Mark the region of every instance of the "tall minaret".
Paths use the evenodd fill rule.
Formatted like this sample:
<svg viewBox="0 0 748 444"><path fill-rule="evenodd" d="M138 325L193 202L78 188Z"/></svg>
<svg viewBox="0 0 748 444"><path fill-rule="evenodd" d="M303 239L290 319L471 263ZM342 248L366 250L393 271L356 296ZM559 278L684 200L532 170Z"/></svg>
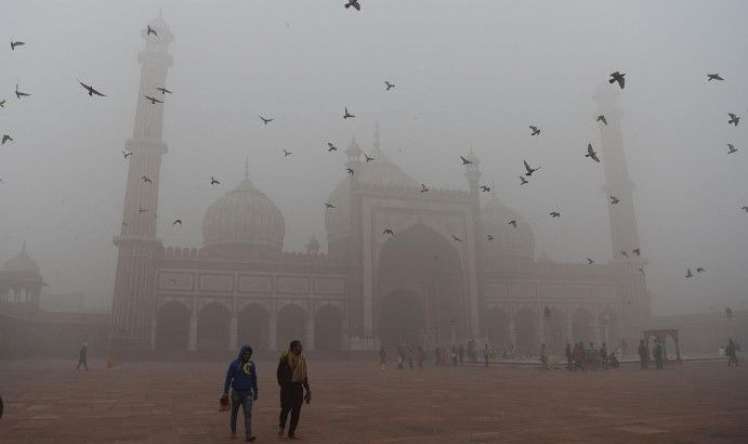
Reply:
<svg viewBox="0 0 748 444"><path fill-rule="evenodd" d="M608 125L600 123L601 141L600 151L606 182L604 189L608 203L613 260L629 262L638 262L642 259L631 251L640 248L637 221L633 198L634 185L629 176L624 149L621 122L623 114L618 102L618 92L612 87L606 84L598 89L594 97L598 107L598 113L604 115ZM616 197L620 201L615 205L610 204L610 196ZM622 254L623 250L627 255Z"/></svg>
<svg viewBox="0 0 748 444"><path fill-rule="evenodd" d="M116 349L153 347L155 306L154 302L155 262L162 245L156 236L160 167L162 155L167 152L166 144L162 141L164 104L153 104L145 99L146 94L165 102L169 99L157 91L156 87L166 87L167 71L174 61L167 49L174 39L161 15L148 24L158 35L142 33L146 47L139 53L138 60L142 67L135 116L133 135L126 143L127 150L131 152L124 203L123 220L119 236L115 237L114 243L119 248L112 308L112 344Z"/></svg>

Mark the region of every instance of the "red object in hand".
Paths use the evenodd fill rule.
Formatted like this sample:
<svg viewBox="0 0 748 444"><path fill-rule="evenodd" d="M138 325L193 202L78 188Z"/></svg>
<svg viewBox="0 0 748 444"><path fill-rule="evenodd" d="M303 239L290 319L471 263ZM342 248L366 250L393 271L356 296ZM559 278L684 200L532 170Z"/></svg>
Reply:
<svg viewBox="0 0 748 444"><path fill-rule="evenodd" d="M228 395L225 394L220 398L219 403L219 411L223 412L224 411L228 411L229 409L229 400Z"/></svg>

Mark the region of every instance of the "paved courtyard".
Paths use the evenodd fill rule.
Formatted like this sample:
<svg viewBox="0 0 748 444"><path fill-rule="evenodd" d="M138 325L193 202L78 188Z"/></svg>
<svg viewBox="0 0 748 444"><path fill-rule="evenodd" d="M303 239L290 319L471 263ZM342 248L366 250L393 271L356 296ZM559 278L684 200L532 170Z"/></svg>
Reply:
<svg viewBox="0 0 748 444"><path fill-rule="evenodd" d="M545 371L535 368L428 368L421 371L385 369L362 363L326 363L311 361L310 375L314 397L311 406L304 406L299 432L302 442L319 443L657 443L748 443L748 368L729 369L723 362L691 362L680 368L641 371L632 367L604 372L570 373L560 370ZM5 401L5 415L0 421L0 444L91 443L229 443L228 415L217 410L225 367L214 363L168 363L126 364L107 370L101 362L94 362L91 372L75 372L72 362L46 361L0 362L0 391ZM274 431L278 408L278 391L274 381L274 362L260 362L260 400L255 406L255 432L259 442L280 442Z"/></svg>

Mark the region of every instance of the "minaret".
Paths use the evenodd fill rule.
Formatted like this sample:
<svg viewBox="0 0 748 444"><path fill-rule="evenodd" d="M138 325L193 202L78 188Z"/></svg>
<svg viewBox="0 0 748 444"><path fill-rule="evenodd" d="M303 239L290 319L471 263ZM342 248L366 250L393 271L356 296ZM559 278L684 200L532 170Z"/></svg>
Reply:
<svg viewBox="0 0 748 444"><path fill-rule="evenodd" d="M166 87L167 71L174 61L167 49L174 39L164 19L160 16L149 23L150 27L157 32L157 36L142 32L146 47L138 54L138 61L142 65L132 137L126 143L127 150L131 152L120 235L113 240L118 249L118 256L112 310L112 346L118 349L143 348L153 346L155 306L154 302L155 268L157 256L162 246L156 235L161 158L167 151L166 144L162 141L164 104L152 104L144 98L147 94L165 102L169 99L154 89L158 87Z"/></svg>
<svg viewBox="0 0 748 444"><path fill-rule="evenodd" d="M629 262L638 262L642 260L631 251L640 248L637 221L633 198L634 185L629 176L624 149L621 123L623 112L618 103L618 92L606 84L597 90L594 98L597 103L599 114L604 115L608 125L600 123L601 139L600 151L606 182L604 189L608 203L612 251L614 260ZM609 203L610 196L614 196L620 201L615 206ZM621 251L625 251L628 257L623 255Z"/></svg>

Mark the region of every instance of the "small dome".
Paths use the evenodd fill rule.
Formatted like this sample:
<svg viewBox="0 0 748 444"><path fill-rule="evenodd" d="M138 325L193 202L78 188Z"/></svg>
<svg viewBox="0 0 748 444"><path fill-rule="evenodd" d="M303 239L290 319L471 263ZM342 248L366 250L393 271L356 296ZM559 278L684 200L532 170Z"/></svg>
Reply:
<svg viewBox="0 0 748 444"><path fill-rule="evenodd" d="M205 214L202 228L203 232L204 250L215 252L220 252L222 248L232 245L246 246L266 252L279 254L282 249L285 232L285 224L281 212L267 196L256 188L249 179L245 178L234 190L230 191L210 205Z"/></svg>
<svg viewBox="0 0 748 444"><path fill-rule="evenodd" d="M3 269L9 272L17 272L32 273L38 275L40 274L40 267L34 259L30 257L26 250L26 245L24 241L21 251L9 260L5 262Z"/></svg>
<svg viewBox="0 0 748 444"><path fill-rule="evenodd" d="M520 217L517 212L501 203L493 191L489 200L483 207L481 213L481 220L484 234L483 239L485 253L490 257L500 256L511 257L534 258L535 249L533 232L529 224ZM517 222L516 228L509 224L512 219ZM493 240L488 240L488 235L493 236Z"/></svg>

